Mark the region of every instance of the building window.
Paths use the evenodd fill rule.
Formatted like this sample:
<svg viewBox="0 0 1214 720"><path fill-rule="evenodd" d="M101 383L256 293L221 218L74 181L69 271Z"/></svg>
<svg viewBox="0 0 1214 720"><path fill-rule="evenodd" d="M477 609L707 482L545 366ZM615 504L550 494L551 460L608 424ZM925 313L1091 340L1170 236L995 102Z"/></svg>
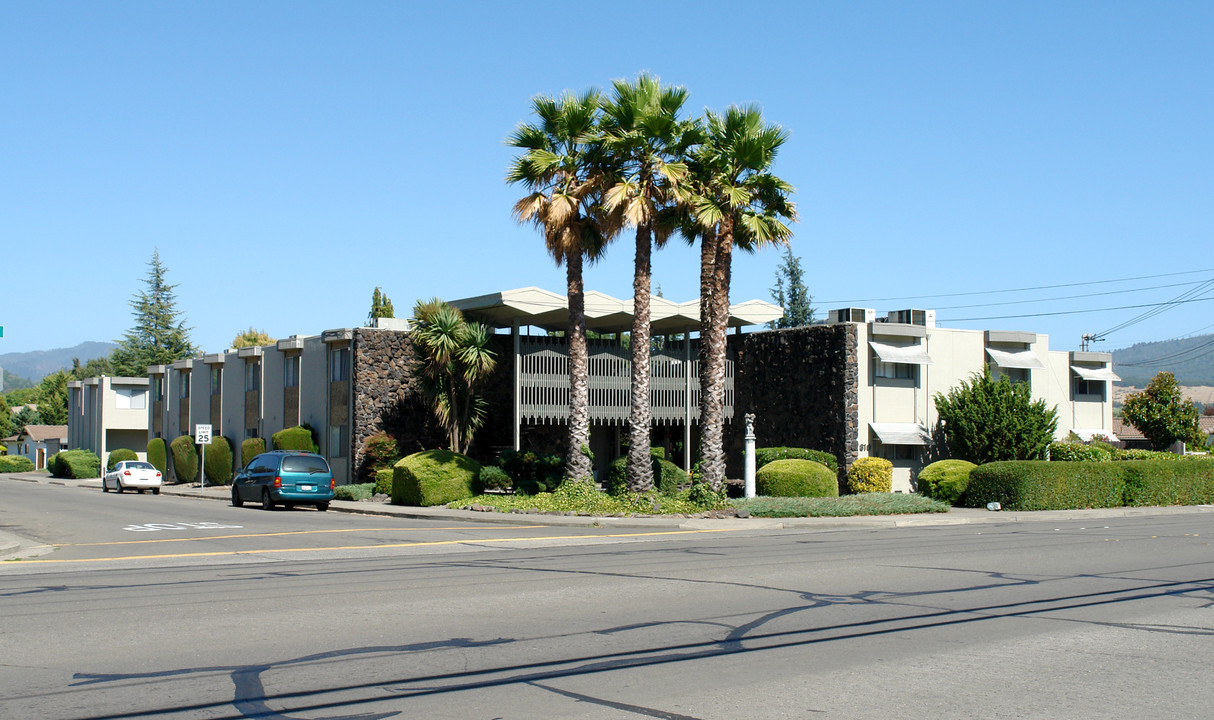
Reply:
<svg viewBox="0 0 1214 720"><path fill-rule="evenodd" d="M1085 396L1086 399L1098 399L1103 401L1105 392L1106 381L1095 381L1091 380L1077 379L1075 382L1074 394L1077 396Z"/></svg>
<svg viewBox="0 0 1214 720"><path fill-rule="evenodd" d="M350 372L350 355L349 348L333 349L330 354L330 378L332 382L338 382L348 380Z"/></svg>
<svg viewBox="0 0 1214 720"><path fill-rule="evenodd" d="M1029 370L1025 368L1006 368L998 367L995 371L994 376L1004 376L1008 378L1011 383L1028 383L1030 379Z"/></svg>
<svg viewBox="0 0 1214 720"><path fill-rule="evenodd" d="M258 437L258 428L245 428L245 439L254 439Z"/></svg>
<svg viewBox="0 0 1214 720"><path fill-rule="evenodd" d="M190 376L189 372L180 372L180 389L179 398L190 398Z"/></svg>
<svg viewBox="0 0 1214 720"><path fill-rule="evenodd" d="M284 387L298 387L300 379L300 355L289 355L284 357Z"/></svg>
<svg viewBox="0 0 1214 720"><path fill-rule="evenodd" d="M245 369L245 391L256 391L260 389L260 380L261 376L260 369L260 363L256 362L246 362Z"/></svg>
<svg viewBox="0 0 1214 720"><path fill-rule="evenodd" d="M874 376L878 378L891 379L915 379L916 375L917 365L902 363L892 363L876 361L875 366Z"/></svg>
<svg viewBox="0 0 1214 720"><path fill-rule="evenodd" d="M221 394L222 386L222 367L218 366L213 366L210 370L210 396L217 396Z"/></svg>
<svg viewBox="0 0 1214 720"><path fill-rule="evenodd" d="M329 426L329 437L328 456L332 458L344 458L347 454L347 447L349 443L348 425Z"/></svg>
<svg viewBox="0 0 1214 720"><path fill-rule="evenodd" d="M164 396L164 378L160 374L152 378L150 385L150 391L154 402L162 401Z"/></svg>
<svg viewBox="0 0 1214 720"><path fill-rule="evenodd" d="M146 409L146 392L141 389L129 388L114 388L116 409Z"/></svg>

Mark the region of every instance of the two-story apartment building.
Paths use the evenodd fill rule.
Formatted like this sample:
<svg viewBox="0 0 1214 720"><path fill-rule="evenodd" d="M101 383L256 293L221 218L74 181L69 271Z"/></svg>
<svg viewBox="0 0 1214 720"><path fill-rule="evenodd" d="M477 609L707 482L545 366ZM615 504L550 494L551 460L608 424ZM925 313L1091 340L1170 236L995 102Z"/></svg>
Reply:
<svg viewBox="0 0 1214 720"><path fill-rule="evenodd" d="M102 376L68 382L68 445L75 449L89 450L98 455L104 468L110 452L120 448L132 450L142 459L146 458L147 434L148 378Z"/></svg>

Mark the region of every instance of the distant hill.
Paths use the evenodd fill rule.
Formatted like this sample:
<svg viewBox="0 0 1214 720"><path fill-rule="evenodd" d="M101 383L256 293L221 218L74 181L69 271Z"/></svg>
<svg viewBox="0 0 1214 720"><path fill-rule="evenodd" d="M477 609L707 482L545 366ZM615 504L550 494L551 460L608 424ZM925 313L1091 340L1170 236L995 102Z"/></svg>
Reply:
<svg viewBox="0 0 1214 720"><path fill-rule="evenodd" d="M1194 386L1214 386L1214 333L1185 339L1140 343L1127 348L1113 351L1114 370L1122 379L1121 384L1143 387L1160 371L1173 372L1179 385Z"/></svg>
<svg viewBox="0 0 1214 720"><path fill-rule="evenodd" d="M71 369L73 358L77 358L83 363L95 358L108 357L116 346L112 342L83 342L75 347L40 351L33 351L21 353L9 353L0 355L0 366L5 372L5 390L14 389L8 385L8 374L12 373L37 385L44 377L61 369Z"/></svg>
<svg viewBox="0 0 1214 720"><path fill-rule="evenodd" d="M4 369L3 372L3 381L2 392L8 392L14 390L32 387L35 385L30 380L26 379Z"/></svg>

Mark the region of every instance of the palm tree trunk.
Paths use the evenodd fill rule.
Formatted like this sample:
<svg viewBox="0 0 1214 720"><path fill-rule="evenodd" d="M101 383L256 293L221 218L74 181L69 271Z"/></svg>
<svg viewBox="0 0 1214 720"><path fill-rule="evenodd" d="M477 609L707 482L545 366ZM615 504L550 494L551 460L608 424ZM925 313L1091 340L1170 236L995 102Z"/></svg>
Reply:
<svg viewBox="0 0 1214 720"><path fill-rule="evenodd" d="M710 287L708 297L701 299L702 310L701 407L701 470L703 479L715 490L721 490L725 481L725 460L723 439L726 342L729 314L729 277L732 243L732 223L728 217L720 224L720 230L711 246L713 257L708 283ZM703 309L705 304L711 308L706 318Z"/></svg>
<svg viewBox="0 0 1214 720"><path fill-rule="evenodd" d="M593 481L593 471L591 459L589 455L590 431L589 427L588 370L583 278L582 274L583 258L579 250L568 255L566 259L569 317L568 338L570 385L570 410L568 445L566 461L566 477L571 480Z"/></svg>
<svg viewBox="0 0 1214 720"><path fill-rule="evenodd" d="M650 403L650 321L651 255L652 249L650 229L647 224L639 223L637 227L634 284L634 315L631 339L632 363L630 425L630 443L626 471L627 484L630 491L641 492L652 489L654 482L650 449L651 408Z"/></svg>

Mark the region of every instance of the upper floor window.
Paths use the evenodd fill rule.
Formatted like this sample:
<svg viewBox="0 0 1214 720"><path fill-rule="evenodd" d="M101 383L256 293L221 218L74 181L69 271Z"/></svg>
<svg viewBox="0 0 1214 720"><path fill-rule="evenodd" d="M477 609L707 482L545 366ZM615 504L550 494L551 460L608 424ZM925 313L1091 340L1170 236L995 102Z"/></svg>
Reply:
<svg viewBox="0 0 1214 720"><path fill-rule="evenodd" d="M245 391L256 391L260 389L260 383L261 375L259 362L246 362L245 367Z"/></svg>
<svg viewBox="0 0 1214 720"><path fill-rule="evenodd" d="M190 398L190 373L186 371L180 373L180 389L179 396L182 398Z"/></svg>
<svg viewBox="0 0 1214 720"><path fill-rule="evenodd" d="M220 395L222 390L222 367L218 366L213 366L210 370L210 395L215 396Z"/></svg>
<svg viewBox="0 0 1214 720"><path fill-rule="evenodd" d="M284 357L284 387L298 387L300 383L300 355L295 354L293 355L288 355Z"/></svg>
<svg viewBox="0 0 1214 720"><path fill-rule="evenodd" d="M1075 379L1074 395L1078 396L1084 396L1088 399L1104 399L1106 383L1105 381L1095 381L1093 380Z"/></svg>
<svg viewBox="0 0 1214 720"><path fill-rule="evenodd" d="M146 409L146 391L139 388L115 388L115 406L119 409Z"/></svg>
<svg viewBox="0 0 1214 720"><path fill-rule="evenodd" d="M152 396L152 401L157 402L163 400L164 394L164 377L161 375L152 376L149 389Z"/></svg>
<svg viewBox="0 0 1214 720"><path fill-rule="evenodd" d="M350 373L350 352L348 347L331 350L330 356L330 378L332 382L338 382L348 380Z"/></svg>
<svg viewBox="0 0 1214 720"><path fill-rule="evenodd" d="M879 360L875 362L874 376L877 378L896 379L916 379L918 365L903 363L883 362Z"/></svg>

